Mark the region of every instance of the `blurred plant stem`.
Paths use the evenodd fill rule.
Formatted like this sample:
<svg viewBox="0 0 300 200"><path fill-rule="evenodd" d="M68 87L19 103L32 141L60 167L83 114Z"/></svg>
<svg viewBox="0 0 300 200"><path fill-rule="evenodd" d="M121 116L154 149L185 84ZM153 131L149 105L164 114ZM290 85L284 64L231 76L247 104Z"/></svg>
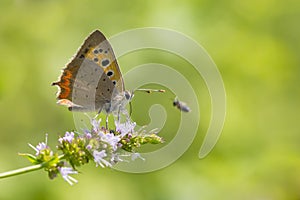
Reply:
<svg viewBox="0 0 300 200"><path fill-rule="evenodd" d="M6 172L0 173L0 179L14 176L30 172L38 170L43 168L44 166L44 164L37 164L39 165L35 165L31 166L18 169Z"/></svg>

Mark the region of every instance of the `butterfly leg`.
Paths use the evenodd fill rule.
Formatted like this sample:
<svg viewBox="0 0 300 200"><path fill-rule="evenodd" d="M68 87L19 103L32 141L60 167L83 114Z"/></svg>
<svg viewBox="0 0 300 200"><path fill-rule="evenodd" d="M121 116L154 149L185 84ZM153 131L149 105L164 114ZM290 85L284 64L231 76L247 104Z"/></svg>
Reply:
<svg viewBox="0 0 300 200"><path fill-rule="evenodd" d="M106 117L106 131L108 128L108 116L109 114L107 112Z"/></svg>
<svg viewBox="0 0 300 200"><path fill-rule="evenodd" d="M130 119L130 116L127 111L128 110L124 110L120 107L118 108L117 121L120 122L121 121L121 117L124 116L125 116L127 121L131 120Z"/></svg>
<svg viewBox="0 0 300 200"><path fill-rule="evenodd" d="M99 115L99 113L97 113L94 117L93 119L97 119Z"/></svg>
<svg viewBox="0 0 300 200"><path fill-rule="evenodd" d="M101 113L102 109L102 106L98 111L96 116L97 116Z"/></svg>
<svg viewBox="0 0 300 200"><path fill-rule="evenodd" d="M120 122L120 108L119 106L118 112L117 121Z"/></svg>
<svg viewBox="0 0 300 200"><path fill-rule="evenodd" d="M130 100L129 104L130 108L129 116L131 117L132 113L132 105Z"/></svg>

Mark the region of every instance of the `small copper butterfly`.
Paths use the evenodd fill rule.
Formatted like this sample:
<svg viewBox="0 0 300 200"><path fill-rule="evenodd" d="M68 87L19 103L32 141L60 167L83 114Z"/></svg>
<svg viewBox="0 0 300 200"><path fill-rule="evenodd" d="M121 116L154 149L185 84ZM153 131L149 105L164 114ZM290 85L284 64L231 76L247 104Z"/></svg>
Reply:
<svg viewBox="0 0 300 200"><path fill-rule="evenodd" d="M112 48L110 44L105 37L99 30L94 30L86 39L75 55L62 71L62 74L57 82L51 84L59 86L59 91L57 95L58 104L67 106L70 111L95 111L99 113L102 111L108 113L124 111L127 113L125 107L131 99L133 95L128 91L125 90L124 83L119 67Z"/></svg>

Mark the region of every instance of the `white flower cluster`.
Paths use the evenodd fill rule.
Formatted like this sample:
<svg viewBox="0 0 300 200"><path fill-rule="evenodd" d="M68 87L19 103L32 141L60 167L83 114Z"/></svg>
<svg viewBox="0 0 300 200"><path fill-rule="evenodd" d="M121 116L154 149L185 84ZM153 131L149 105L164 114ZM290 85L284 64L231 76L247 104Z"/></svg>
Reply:
<svg viewBox="0 0 300 200"><path fill-rule="evenodd" d="M97 135L97 140L100 144L94 148L89 145L90 146L90 150L94 158L94 162L96 163L96 166L107 167L111 167L118 162L123 161L120 157L123 156L120 152L120 150L122 146L120 142L122 138L128 134L132 133L136 125L136 123L128 121L124 123L115 122L116 130L119 134L116 135L112 132L107 132L107 130L103 129L100 128L100 120L91 119L92 129L94 133L88 132L90 131L85 131L85 134L89 136L95 134Z"/></svg>
<svg viewBox="0 0 300 200"><path fill-rule="evenodd" d="M97 165L103 168L107 167L111 167L118 162L127 161L122 159L124 157L131 157L132 161L138 158L144 160L139 153L135 153L132 149L125 149L128 148L132 148L131 145L138 144L137 140L130 141L137 133L141 133L141 141L145 142L143 131L134 133L134 130L136 123L129 120L124 123L120 123L119 121L115 121L115 130L108 130L100 126L101 120L91 119L90 123L92 126L90 130L84 130L82 135L74 132L66 132L64 136L58 139L59 144L57 147L63 154L61 155L54 153L47 144L47 134L46 137L46 141L42 142L35 146L28 144L36 151L35 156L29 154L25 154L29 159L35 163L46 163L45 167L51 179L55 178L59 173L63 179L72 185L78 181L70 175L79 174L76 168L84 164L88 163L89 160L93 160Z"/></svg>

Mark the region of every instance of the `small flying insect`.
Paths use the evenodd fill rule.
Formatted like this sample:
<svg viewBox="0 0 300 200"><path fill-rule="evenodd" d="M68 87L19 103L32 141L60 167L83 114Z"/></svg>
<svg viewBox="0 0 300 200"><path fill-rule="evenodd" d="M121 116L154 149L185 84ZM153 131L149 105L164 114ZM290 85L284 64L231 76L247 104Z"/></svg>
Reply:
<svg viewBox="0 0 300 200"><path fill-rule="evenodd" d="M191 110L187 105L185 102L179 101L177 97L176 97L173 102L173 106L177 107L180 111L186 112L190 112Z"/></svg>

